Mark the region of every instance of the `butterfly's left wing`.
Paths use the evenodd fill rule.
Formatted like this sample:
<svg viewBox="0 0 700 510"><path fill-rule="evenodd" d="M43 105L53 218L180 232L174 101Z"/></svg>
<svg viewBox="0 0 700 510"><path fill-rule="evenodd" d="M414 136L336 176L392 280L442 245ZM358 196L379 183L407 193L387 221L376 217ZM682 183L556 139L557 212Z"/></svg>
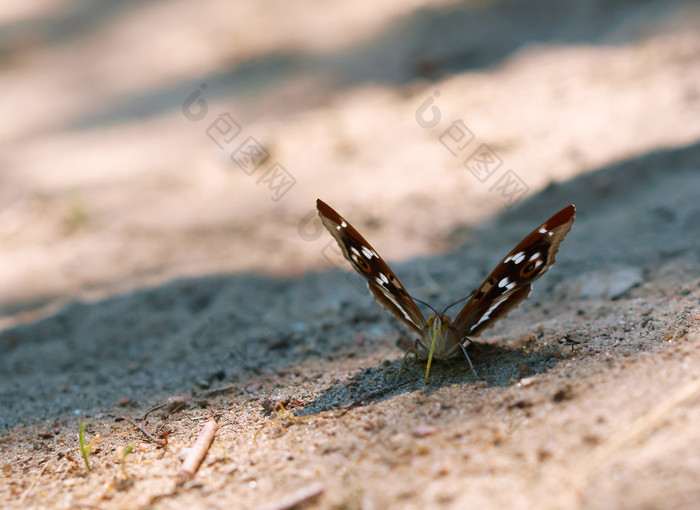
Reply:
<svg viewBox="0 0 700 510"><path fill-rule="evenodd" d="M546 272L555 263L555 256L561 243L573 224L575 215L575 207L570 205L555 214L523 239L496 267L488 277L472 295L453 323L453 327L461 340L468 336L475 335L493 325L495 321L503 317L528 297L532 288L532 282Z"/></svg>
<svg viewBox="0 0 700 510"><path fill-rule="evenodd" d="M422 314L413 300L389 267L367 241L342 217L330 206L318 199L317 204L317 209L323 224L335 239L340 247L345 257L352 265L357 272L367 280L368 287L373 296L382 306L410 328L421 336L427 324Z"/></svg>

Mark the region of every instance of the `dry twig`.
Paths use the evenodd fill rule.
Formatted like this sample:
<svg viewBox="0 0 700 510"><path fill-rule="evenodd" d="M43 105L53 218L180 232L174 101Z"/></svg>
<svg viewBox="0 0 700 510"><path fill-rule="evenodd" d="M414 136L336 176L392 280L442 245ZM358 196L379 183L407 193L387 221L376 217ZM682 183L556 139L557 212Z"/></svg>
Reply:
<svg viewBox="0 0 700 510"><path fill-rule="evenodd" d="M638 418L628 426L620 430L605 441L583 459L574 471L575 475L574 480L577 494L580 499L586 481L592 472L614 453L641 436L641 435L659 425L671 411L695 395L700 391L700 377L686 385L669 398Z"/></svg>
<svg viewBox="0 0 700 510"><path fill-rule="evenodd" d="M37 477L33 481L29 488L26 489L19 499L19 504L23 504L29 494L33 491L43 475L47 468L49 462L46 462Z"/></svg>
<svg viewBox="0 0 700 510"><path fill-rule="evenodd" d="M325 487L320 483L314 483L303 488L285 497L273 504L263 507L267 510L293 510L301 506L310 502L321 495L325 491Z"/></svg>
<svg viewBox="0 0 700 510"><path fill-rule="evenodd" d="M239 387L233 383L223 387L205 390L195 393L195 395L200 396L212 396L222 394L231 391L235 390Z"/></svg>
<svg viewBox="0 0 700 510"><path fill-rule="evenodd" d="M214 440L218 425L215 419L210 418L200 433L195 444L190 451L183 463L182 468L183 477L181 478L180 485L184 483L195 475L198 470Z"/></svg>
<svg viewBox="0 0 700 510"><path fill-rule="evenodd" d="M164 434L164 439L160 440L156 438L148 432L142 424L137 424L127 418L123 418L127 421L138 430L144 434L150 441L155 443L159 446L163 447L167 446L168 442L167 438L167 434Z"/></svg>

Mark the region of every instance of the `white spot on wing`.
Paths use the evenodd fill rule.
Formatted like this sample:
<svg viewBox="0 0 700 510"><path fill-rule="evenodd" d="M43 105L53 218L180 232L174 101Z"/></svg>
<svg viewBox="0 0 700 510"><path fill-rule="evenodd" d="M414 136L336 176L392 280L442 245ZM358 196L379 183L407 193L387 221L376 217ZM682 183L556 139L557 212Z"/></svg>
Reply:
<svg viewBox="0 0 700 510"><path fill-rule="evenodd" d="M350 247L352 253L359 257L360 256L360 252L353 246Z"/></svg>
<svg viewBox="0 0 700 510"><path fill-rule="evenodd" d="M384 292L384 294L401 312L404 316L409 322L413 323L413 321L410 316L399 304L396 300L390 293Z"/></svg>
<svg viewBox="0 0 700 510"><path fill-rule="evenodd" d="M542 234L547 233L547 229L544 227L542 227L537 231Z"/></svg>
<svg viewBox="0 0 700 510"><path fill-rule="evenodd" d="M336 225L336 229L340 231L341 230L341 226L340 225Z"/></svg>
<svg viewBox="0 0 700 510"><path fill-rule="evenodd" d="M370 259L374 257L377 257L377 254L373 251L369 249L366 247L362 247L362 252L366 257L366 258Z"/></svg>
<svg viewBox="0 0 700 510"><path fill-rule="evenodd" d="M516 283L514 282L510 282L508 277L505 277L499 282L498 287L501 288L505 287L507 292L508 291L515 287Z"/></svg>
<svg viewBox="0 0 700 510"><path fill-rule="evenodd" d="M341 227L345 228L346 226L347 228L347 223L344 221L341 222Z"/></svg>
<svg viewBox="0 0 700 510"><path fill-rule="evenodd" d="M375 279L378 284L382 285L383 284L387 284L388 286L389 281L386 275L382 273L379 273L377 277Z"/></svg>
<svg viewBox="0 0 700 510"><path fill-rule="evenodd" d="M530 257L528 261L531 261L539 258L540 256L540 252L536 252Z"/></svg>
<svg viewBox="0 0 700 510"><path fill-rule="evenodd" d="M480 324L489 319L492 312L506 300L506 297L502 297L502 298L494 302L494 303L482 316L477 323L471 326L470 330L472 331L477 328Z"/></svg>
<svg viewBox="0 0 700 510"><path fill-rule="evenodd" d="M519 264L524 260L525 256L525 255L524 251L522 251L512 256L512 259L515 264Z"/></svg>

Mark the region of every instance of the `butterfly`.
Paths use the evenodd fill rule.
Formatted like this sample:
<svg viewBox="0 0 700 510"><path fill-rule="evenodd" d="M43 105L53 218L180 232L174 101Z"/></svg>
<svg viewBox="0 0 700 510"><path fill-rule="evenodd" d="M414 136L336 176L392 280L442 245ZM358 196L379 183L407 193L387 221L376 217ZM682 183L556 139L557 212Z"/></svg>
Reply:
<svg viewBox="0 0 700 510"><path fill-rule="evenodd" d="M442 312L436 312L426 320L416 304L417 299L411 297L399 280L376 251L353 226L332 208L321 200L317 198L317 209L322 222L337 242L343 254L357 272L366 279L369 290L378 303L419 336L413 348L406 352L404 363L409 352L414 351L427 359L425 382L429 382L430 369L433 357L443 360L452 356L461 348L472 370L477 375L464 345L472 337L482 332L515 308L531 294L532 282L544 274L554 263L559 246L571 228L575 218L575 208L572 204L559 211L534 230L512 249L473 293L451 305L469 299L454 320L445 315L448 307Z"/></svg>

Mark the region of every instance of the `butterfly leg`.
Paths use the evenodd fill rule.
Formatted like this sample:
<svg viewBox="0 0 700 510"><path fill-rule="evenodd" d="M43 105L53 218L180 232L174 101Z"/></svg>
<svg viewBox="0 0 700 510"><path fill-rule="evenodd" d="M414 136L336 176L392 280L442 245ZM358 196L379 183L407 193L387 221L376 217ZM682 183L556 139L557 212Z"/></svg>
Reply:
<svg viewBox="0 0 700 510"><path fill-rule="evenodd" d="M478 352L482 350L479 344L475 342L468 337L467 337L463 340L465 340L470 343L469 344L469 345L474 346L475 350L476 348Z"/></svg>
<svg viewBox="0 0 700 510"><path fill-rule="evenodd" d="M467 360L472 371L477 379L479 378L479 377L474 368L469 356L463 343L460 343L460 346Z"/></svg>
<svg viewBox="0 0 700 510"><path fill-rule="evenodd" d="M403 358L399 372L395 381L395 384L398 384L398 382L401 377L407 360L410 353L416 354L417 352L418 340L416 340L414 346L411 347L407 349Z"/></svg>

